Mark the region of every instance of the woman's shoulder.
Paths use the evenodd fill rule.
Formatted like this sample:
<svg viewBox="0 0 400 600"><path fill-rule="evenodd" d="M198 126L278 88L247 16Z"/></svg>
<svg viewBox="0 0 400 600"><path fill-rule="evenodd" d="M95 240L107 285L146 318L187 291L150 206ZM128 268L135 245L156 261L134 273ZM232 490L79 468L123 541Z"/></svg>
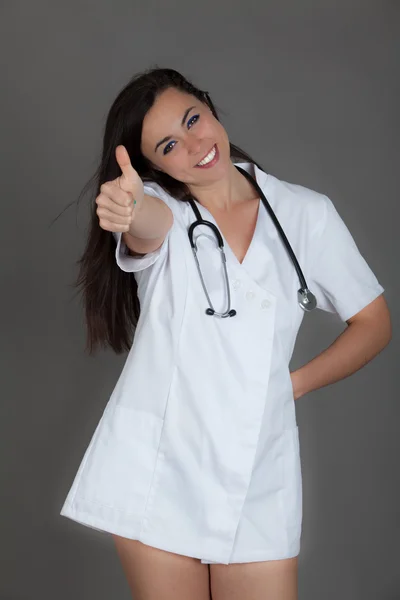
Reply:
<svg viewBox="0 0 400 600"><path fill-rule="evenodd" d="M277 177L271 174L268 174L268 182L270 186L274 188L274 190L284 198L290 201L295 202L295 201L303 203L303 204L320 205L324 203L326 196L321 192L298 183L294 183Z"/></svg>
<svg viewBox="0 0 400 600"><path fill-rule="evenodd" d="M325 194L316 190L300 184L281 179L268 173L264 190L268 200L268 195L273 201L271 204L275 210L283 216L285 215L293 221L298 219L301 223L306 223L317 227L324 222L329 205L331 201Z"/></svg>
<svg viewBox="0 0 400 600"><path fill-rule="evenodd" d="M326 201L326 196L322 193L300 184L281 179L253 163L237 162L235 165L244 169L254 177L269 201L271 205L281 206L286 205L291 208L298 208L303 209L308 206L313 207L317 209L322 207Z"/></svg>

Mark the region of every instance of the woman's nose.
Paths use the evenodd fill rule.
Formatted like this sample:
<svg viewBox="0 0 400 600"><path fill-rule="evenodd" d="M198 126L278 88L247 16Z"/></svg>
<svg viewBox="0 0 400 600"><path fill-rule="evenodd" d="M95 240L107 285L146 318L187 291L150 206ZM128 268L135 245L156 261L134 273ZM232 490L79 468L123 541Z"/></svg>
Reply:
<svg viewBox="0 0 400 600"><path fill-rule="evenodd" d="M201 140L200 140L195 136L188 135L186 141L186 146L190 154L195 154L200 152L201 148Z"/></svg>

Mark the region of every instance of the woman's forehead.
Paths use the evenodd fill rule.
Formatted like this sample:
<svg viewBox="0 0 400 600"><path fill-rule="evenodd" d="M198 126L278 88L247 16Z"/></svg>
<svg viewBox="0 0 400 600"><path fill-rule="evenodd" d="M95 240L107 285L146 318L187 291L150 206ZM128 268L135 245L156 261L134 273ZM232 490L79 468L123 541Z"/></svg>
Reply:
<svg viewBox="0 0 400 600"><path fill-rule="evenodd" d="M180 116L182 112L189 106L198 104L198 100L193 96L174 88L170 88L163 91L156 99L153 105L144 119L150 122L154 120L163 121L161 120L168 121L168 119Z"/></svg>
<svg viewBox="0 0 400 600"><path fill-rule="evenodd" d="M156 99L153 105L149 110L144 118L142 132L142 141L152 143L155 137L169 134L173 127L180 126L185 111L192 106L198 106L200 102L196 97L176 89L177 88L170 88L163 91Z"/></svg>

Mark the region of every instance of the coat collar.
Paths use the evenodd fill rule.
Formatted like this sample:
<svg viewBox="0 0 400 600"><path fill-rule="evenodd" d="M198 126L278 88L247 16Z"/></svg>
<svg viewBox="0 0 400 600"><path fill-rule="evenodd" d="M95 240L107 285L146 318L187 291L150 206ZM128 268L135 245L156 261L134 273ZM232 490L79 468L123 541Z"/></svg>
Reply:
<svg viewBox="0 0 400 600"><path fill-rule="evenodd" d="M269 175L259 168L253 163L247 162L234 162L234 164L242 168L251 175L255 178L258 184L262 189L266 183L268 176Z"/></svg>

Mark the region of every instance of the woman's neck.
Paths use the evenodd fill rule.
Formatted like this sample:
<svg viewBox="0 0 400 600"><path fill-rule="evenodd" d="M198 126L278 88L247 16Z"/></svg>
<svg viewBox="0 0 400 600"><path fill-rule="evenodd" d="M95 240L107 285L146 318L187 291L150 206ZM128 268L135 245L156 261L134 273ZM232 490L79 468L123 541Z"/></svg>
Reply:
<svg viewBox="0 0 400 600"><path fill-rule="evenodd" d="M207 186L191 186L191 191L199 203L209 210L212 209L223 212L229 212L235 208L238 204L258 197L258 194L251 184L238 170L232 163L225 177Z"/></svg>

